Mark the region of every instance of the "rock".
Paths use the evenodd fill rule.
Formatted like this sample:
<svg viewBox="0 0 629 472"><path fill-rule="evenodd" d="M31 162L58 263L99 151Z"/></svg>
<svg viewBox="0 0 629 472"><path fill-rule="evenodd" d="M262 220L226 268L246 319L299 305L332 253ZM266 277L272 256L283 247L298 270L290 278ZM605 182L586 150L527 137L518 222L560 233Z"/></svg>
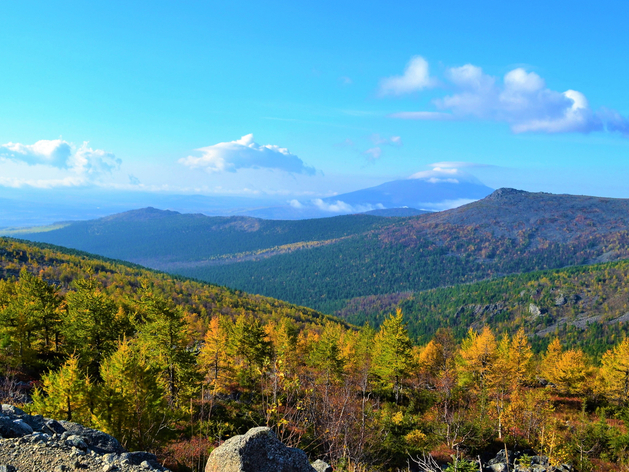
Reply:
<svg viewBox="0 0 629 472"><path fill-rule="evenodd" d="M66 432L72 435L77 435L82 437L89 447L99 453L117 453L119 454L125 452L124 449L116 439L106 433L88 428L78 424L65 421L59 421L58 423L63 427Z"/></svg>
<svg viewBox="0 0 629 472"><path fill-rule="evenodd" d="M529 310L530 314L534 317L537 317L541 315L541 311L539 307L532 303L530 303L529 306Z"/></svg>
<svg viewBox="0 0 629 472"><path fill-rule="evenodd" d="M21 418L35 431L41 431L45 424L47 420L41 415L26 415Z"/></svg>
<svg viewBox="0 0 629 472"><path fill-rule="evenodd" d="M489 469L493 472L500 472L507 471L507 464L500 462L498 463L496 463L489 465Z"/></svg>
<svg viewBox="0 0 629 472"><path fill-rule="evenodd" d="M16 468L14 466L10 465L0 465L0 472L16 472Z"/></svg>
<svg viewBox="0 0 629 472"><path fill-rule="evenodd" d="M30 436L31 442L46 442L50 440L50 436L45 433L35 432Z"/></svg>
<svg viewBox="0 0 629 472"><path fill-rule="evenodd" d="M533 465L537 465L548 466L549 464L549 458L545 456L533 456L531 459L531 464Z"/></svg>
<svg viewBox="0 0 629 472"><path fill-rule="evenodd" d="M17 407L12 405L6 404L2 404L2 413L6 415L21 416L25 416L26 414L24 411Z"/></svg>
<svg viewBox="0 0 629 472"><path fill-rule="evenodd" d="M118 461L119 457L117 454L113 453L108 453L110 454L106 454L101 457L102 461L106 464L113 464L117 459Z"/></svg>
<svg viewBox="0 0 629 472"><path fill-rule="evenodd" d="M246 434L233 437L214 450L211 454L206 465L205 472L315 472L304 451L294 448L289 448L280 442L270 428L264 427L250 429Z"/></svg>
<svg viewBox="0 0 629 472"><path fill-rule="evenodd" d="M85 450L89 447L83 437L76 435L69 435L65 440L66 444L77 448L81 450Z"/></svg>
<svg viewBox="0 0 629 472"><path fill-rule="evenodd" d="M66 432L65 428L57 421L53 419L45 422L45 424L41 427L42 432L50 434L58 434L60 435Z"/></svg>
<svg viewBox="0 0 629 472"><path fill-rule="evenodd" d="M156 455L146 452L131 452L121 454L119 460L122 462L127 460L129 464L136 465L140 465L145 461L153 467L159 466Z"/></svg>
<svg viewBox="0 0 629 472"><path fill-rule="evenodd" d="M567 300L565 296L561 295L557 297L554 302L556 306L562 306L566 304L567 302Z"/></svg>
<svg viewBox="0 0 629 472"><path fill-rule="evenodd" d="M0 435L5 438L16 438L24 436L33 432L33 428L26 423L26 422L21 419L15 419L10 416L0 416Z"/></svg>
<svg viewBox="0 0 629 472"><path fill-rule="evenodd" d="M311 464L311 467L316 470L314 471L321 472L333 472L331 466L325 462L319 459L318 460Z"/></svg>

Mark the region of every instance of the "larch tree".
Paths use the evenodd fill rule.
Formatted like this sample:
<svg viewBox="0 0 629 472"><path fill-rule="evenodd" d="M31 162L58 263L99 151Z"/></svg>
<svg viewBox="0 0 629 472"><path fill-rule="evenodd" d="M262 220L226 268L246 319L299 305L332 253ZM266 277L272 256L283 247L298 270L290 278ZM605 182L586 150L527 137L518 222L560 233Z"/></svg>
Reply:
<svg viewBox="0 0 629 472"><path fill-rule="evenodd" d="M159 370L147 356L151 355L133 342L123 339L114 353L102 362L100 372L102 383L96 418L98 428L119 438L124 446L145 450L150 449L159 438L160 434L168 425L167 400L169 394L167 383Z"/></svg>
<svg viewBox="0 0 629 472"><path fill-rule="evenodd" d="M229 332L230 321L222 315L212 317L210 321L204 339L197 361L202 375L213 396L222 393L228 392L230 386L233 382L233 375L234 371L233 360L233 356L230 350L230 330Z"/></svg>
<svg viewBox="0 0 629 472"><path fill-rule="evenodd" d="M100 363L116 349L116 342L122 334L117 323L119 308L114 300L104 293L97 282L93 279L80 279L73 281L77 291L69 292L66 298L67 304L67 310L62 313L62 323L61 332L65 340L65 350L70 353L75 352L79 354L80 361L90 375L98 376Z"/></svg>
<svg viewBox="0 0 629 472"><path fill-rule="evenodd" d="M400 399L404 382L409 376L413 365L412 346L401 309L397 309L396 313L391 315L384 321L374 339L372 363L372 371L382 389L393 393L397 404Z"/></svg>
<svg viewBox="0 0 629 472"><path fill-rule="evenodd" d="M604 354L601 363L601 375L604 380L604 393L608 398L617 402L621 405L627 405L629 398L629 338L625 336L622 341Z"/></svg>
<svg viewBox="0 0 629 472"><path fill-rule="evenodd" d="M177 406L182 407L185 402L195 394L198 383L195 355L187 348L190 344L190 338L182 310L164 296L145 289L140 302L138 314L136 318L137 341L138 347L146 353L146 357L158 370L167 386L168 402L171 408Z"/></svg>
<svg viewBox="0 0 629 472"><path fill-rule="evenodd" d="M494 335L489 327L486 325L480 333L470 328L467 338L462 343L458 358L459 379L463 385L471 387L476 390L484 391L498 355L498 346Z"/></svg>
<svg viewBox="0 0 629 472"><path fill-rule="evenodd" d="M42 377L42 389L35 390L33 397L33 410L41 414L54 418L77 422L88 425L92 422L92 412L94 404L94 389L89 377L85 376L79 366L78 356L72 355L59 370L50 372Z"/></svg>

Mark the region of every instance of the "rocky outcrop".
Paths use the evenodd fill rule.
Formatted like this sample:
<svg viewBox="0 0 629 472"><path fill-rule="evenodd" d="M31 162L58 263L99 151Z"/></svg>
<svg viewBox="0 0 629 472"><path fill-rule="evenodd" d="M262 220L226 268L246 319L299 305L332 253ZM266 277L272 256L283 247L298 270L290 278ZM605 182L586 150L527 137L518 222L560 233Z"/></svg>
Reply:
<svg viewBox="0 0 629 472"><path fill-rule="evenodd" d="M75 423L45 418L40 415L29 415L17 407L3 404L0 416L0 471L29 472L60 472L76 470L106 472L128 472L167 471L158 462L154 455L146 452L126 452L117 440L108 434Z"/></svg>
<svg viewBox="0 0 629 472"><path fill-rule="evenodd" d="M507 451L501 450L495 457L487 462L483 467L483 472L572 472L572 466L565 464L554 466L550 465L549 457L536 455L530 450L528 455L525 451Z"/></svg>
<svg viewBox="0 0 629 472"><path fill-rule="evenodd" d="M211 454L206 465L205 472L331 472L328 465L322 461L318 461L311 466L304 451L286 446L280 442L270 428L264 427L250 429L246 434L233 437L214 450Z"/></svg>

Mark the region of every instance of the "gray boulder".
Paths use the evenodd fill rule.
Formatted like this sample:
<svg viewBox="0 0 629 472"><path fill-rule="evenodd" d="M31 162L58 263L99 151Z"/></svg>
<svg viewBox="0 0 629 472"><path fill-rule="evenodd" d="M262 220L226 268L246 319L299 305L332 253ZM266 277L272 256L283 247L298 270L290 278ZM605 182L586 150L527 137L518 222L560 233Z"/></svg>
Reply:
<svg viewBox="0 0 629 472"><path fill-rule="evenodd" d="M56 422L61 425L67 434L68 436L73 435L80 436L85 442L89 448L101 454L106 453L115 453L120 454L126 451L115 438L103 432L82 426L78 424L61 420L63 421Z"/></svg>
<svg viewBox="0 0 629 472"><path fill-rule="evenodd" d="M21 419L15 419L15 417L9 416L0 416L0 435L5 438L16 438L24 436L33 433L33 429L26 422Z"/></svg>
<svg viewBox="0 0 629 472"><path fill-rule="evenodd" d="M141 465L144 463L150 464L149 465L154 468L159 468L159 463L155 455L151 453L137 451L139 452L133 452L125 453L121 454L119 459L121 463L126 460L133 465Z"/></svg>
<svg viewBox="0 0 629 472"><path fill-rule="evenodd" d="M311 464L312 468L316 470L318 472L333 472L332 468L329 464L319 459L315 461L315 462Z"/></svg>
<svg viewBox="0 0 629 472"><path fill-rule="evenodd" d="M21 417L34 431L43 431L43 428L46 423L47 419L46 419L41 415L28 415L28 414Z"/></svg>
<svg viewBox="0 0 629 472"><path fill-rule="evenodd" d="M211 454L206 465L205 472L317 472L310 464L304 451L294 448L289 448L280 442L270 428L264 427L250 429L246 434L233 437L214 450Z"/></svg>
<svg viewBox="0 0 629 472"><path fill-rule="evenodd" d="M25 416L26 414L24 411L17 407L13 405L7 404L2 404L2 413L6 415L19 416Z"/></svg>
<svg viewBox="0 0 629 472"><path fill-rule="evenodd" d="M57 434L61 435L66 431L64 427L57 421L53 419L49 419L51 420L46 421L44 425L42 426L41 430L45 433L52 435Z"/></svg>

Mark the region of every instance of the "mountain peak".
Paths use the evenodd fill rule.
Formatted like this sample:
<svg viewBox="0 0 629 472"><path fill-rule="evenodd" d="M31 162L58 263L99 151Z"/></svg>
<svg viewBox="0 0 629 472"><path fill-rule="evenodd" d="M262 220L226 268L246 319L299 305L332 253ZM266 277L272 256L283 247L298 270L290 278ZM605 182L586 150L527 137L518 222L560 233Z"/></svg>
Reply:
<svg viewBox="0 0 629 472"><path fill-rule="evenodd" d="M142 209L132 210L102 218L102 220L111 221L111 220L128 221L143 221L164 218L170 216L178 215L181 213L170 210L162 210L152 207L147 207Z"/></svg>
<svg viewBox="0 0 629 472"><path fill-rule="evenodd" d="M516 196L522 196L530 194L530 192L525 191L512 188L499 188L486 197L486 199L491 200L502 200L512 198Z"/></svg>

